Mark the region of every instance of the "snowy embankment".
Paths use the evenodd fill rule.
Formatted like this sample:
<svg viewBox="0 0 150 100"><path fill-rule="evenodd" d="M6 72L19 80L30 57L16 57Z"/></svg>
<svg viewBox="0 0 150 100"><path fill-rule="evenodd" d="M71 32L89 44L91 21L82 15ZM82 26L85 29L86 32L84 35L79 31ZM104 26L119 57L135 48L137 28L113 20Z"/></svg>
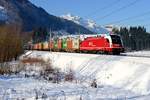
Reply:
<svg viewBox="0 0 150 100"><path fill-rule="evenodd" d="M140 95L146 95L150 94L150 58L138 57L117 56L107 55L84 54L70 53L64 53L52 52L54 53L47 52L33 51L32 53L27 56L31 57L35 57L42 58L45 60L47 60L51 59L52 61L53 66L59 68L63 71L65 72L69 70L70 69L74 70L76 74L76 77L82 81L87 81L91 80L96 79L99 85L103 85L116 87L117 88L121 88L125 90L129 90ZM31 52L30 50L28 53Z"/></svg>

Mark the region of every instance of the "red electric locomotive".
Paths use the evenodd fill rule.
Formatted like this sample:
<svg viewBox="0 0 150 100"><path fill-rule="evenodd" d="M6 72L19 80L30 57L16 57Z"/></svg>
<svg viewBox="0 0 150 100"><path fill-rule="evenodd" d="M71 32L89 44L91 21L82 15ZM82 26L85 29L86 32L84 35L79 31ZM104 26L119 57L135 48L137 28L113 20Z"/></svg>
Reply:
<svg viewBox="0 0 150 100"><path fill-rule="evenodd" d="M98 35L96 36L92 36L85 38L82 42L81 40L80 47L80 51L87 52L103 53L114 54L121 54L119 53L124 51L124 49L120 36L116 35Z"/></svg>

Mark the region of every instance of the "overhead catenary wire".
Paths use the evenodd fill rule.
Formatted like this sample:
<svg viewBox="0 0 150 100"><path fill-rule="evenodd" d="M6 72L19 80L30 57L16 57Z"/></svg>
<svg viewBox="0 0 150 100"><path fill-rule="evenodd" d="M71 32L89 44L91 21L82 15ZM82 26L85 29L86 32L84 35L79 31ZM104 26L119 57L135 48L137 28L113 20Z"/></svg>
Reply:
<svg viewBox="0 0 150 100"><path fill-rule="evenodd" d="M114 14L119 12L120 11L125 9L136 4L136 3L140 1L141 0L134 0L134 1L127 4L115 10L114 10L111 12L101 17L96 18L95 21L97 19L101 20L106 18Z"/></svg>
<svg viewBox="0 0 150 100"><path fill-rule="evenodd" d="M150 27L150 23L145 24L135 25L124 25L126 24L122 25L118 25L116 26L122 28L120 27L124 28L123 27L129 28L132 27L139 27L140 26L146 28L146 27Z"/></svg>
<svg viewBox="0 0 150 100"><path fill-rule="evenodd" d="M136 15L129 17L124 18L116 21L113 21L109 23L104 24L104 25L115 24L121 23L121 22L133 20L147 15L150 15L150 11L149 11L147 12L146 12Z"/></svg>
<svg viewBox="0 0 150 100"><path fill-rule="evenodd" d="M107 5L105 5L105 6L95 10L95 11L92 12L84 16L87 17L92 16L96 14L100 11L105 10L112 7L120 2L122 0L115 0L115 1Z"/></svg>
<svg viewBox="0 0 150 100"><path fill-rule="evenodd" d="M146 23L143 23L143 24L141 23L139 24L139 22L147 21L149 19L149 17L148 18L144 18L144 19L135 19L135 20L131 20L132 22L135 22L136 21L138 22L138 24L134 25L133 24L131 25L129 24L129 25L125 25L125 23L123 23L121 24L121 22L118 22L118 23L112 23L112 24L104 24L103 26L107 26L107 25L113 25L113 24L117 24L117 26L122 26L122 27L130 27L130 26L143 26L143 27L147 27L150 26L150 23L146 24ZM130 20L124 20L124 21L130 21ZM120 25L119 25L120 24Z"/></svg>
<svg viewBox="0 0 150 100"><path fill-rule="evenodd" d="M142 26L147 27L145 26L150 26L150 23L146 24L141 25L143 24L139 25L137 26Z"/></svg>
<svg viewBox="0 0 150 100"><path fill-rule="evenodd" d="M133 25L128 25L131 26L149 26L150 24L147 24L143 23L145 24L140 23L139 25L139 22L143 21L141 22L146 21L148 20L146 19L139 20L141 19L137 20L133 20L138 22L138 24L136 25L131 24ZM132 20L132 22L133 22L133 21Z"/></svg>
<svg viewBox="0 0 150 100"><path fill-rule="evenodd" d="M149 17L142 19L136 19L131 21L134 22L140 22L143 21L141 22L148 21L149 18L150 20L150 17ZM128 21L130 21L129 19Z"/></svg>
<svg viewBox="0 0 150 100"><path fill-rule="evenodd" d="M147 15L150 15L150 11L146 11L148 12L141 13L130 17L128 17L118 20L114 21L101 25L103 26L107 25L116 24L126 21L130 21L135 20L133 21L138 21L137 17L138 18L141 18ZM130 7L138 3L140 0L134 0L134 1L127 4L115 10L114 10L111 12L101 17L101 19L99 18L97 18L94 20L99 19L101 20L106 18L116 13L118 13L118 12ZM139 25L136 26L146 26L144 27L149 26L150 26L150 24L141 25L143 24ZM139 19L141 21L147 20L145 19L141 19L143 20ZM95 11L95 15L97 12L98 11ZM93 14L92 12L91 14Z"/></svg>

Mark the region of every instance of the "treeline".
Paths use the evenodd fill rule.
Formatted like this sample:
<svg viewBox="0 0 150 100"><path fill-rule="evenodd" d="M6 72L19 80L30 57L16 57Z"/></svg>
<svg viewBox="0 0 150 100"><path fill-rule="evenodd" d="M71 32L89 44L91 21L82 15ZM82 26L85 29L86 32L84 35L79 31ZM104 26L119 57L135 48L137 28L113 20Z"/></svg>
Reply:
<svg viewBox="0 0 150 100"><path fill-rule="evenodd" d="M0 26L0 63L10 61L13 59L15 59L16 60L18 56L22 53L23 53L23 48L22 39L20 35L21 29L20 30L19 26L15 25L2 25L4 26Z"/></svg>
<svg viewBox="0 0 150 100"><path fill-rule="evenodd" d="M49 40L49 34L47 29L45 28L39 27L41 28L34 29L33 32L32 37L33 43L36 43L44 41Z"/></svg>
<svg viewBox="0 0 150 100"><path fill-rule="evenodd" d="M145 28L140 26L138 27L132 27L128 28L124 27L120 28L120 30L114 29L114 31L113 29L114 33L119 34L122 38L124 46L127 51L140 50L149 50L150 48L150 33L147 33Z"/></svg>

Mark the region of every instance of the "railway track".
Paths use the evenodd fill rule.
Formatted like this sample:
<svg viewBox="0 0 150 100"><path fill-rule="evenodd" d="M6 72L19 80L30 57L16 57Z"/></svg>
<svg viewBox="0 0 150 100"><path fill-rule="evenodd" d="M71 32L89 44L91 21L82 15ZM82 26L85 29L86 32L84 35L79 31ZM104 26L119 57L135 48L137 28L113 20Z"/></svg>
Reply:
<svg viewBox="0 0 150 100"><path fill-rule="evenodd" d="M121 56L134 57L139 57L146 58L150 58L150 56L147 56L143 55L145 56L141 55L131 55L125 54L121 54L117 56Z"/></svg>

